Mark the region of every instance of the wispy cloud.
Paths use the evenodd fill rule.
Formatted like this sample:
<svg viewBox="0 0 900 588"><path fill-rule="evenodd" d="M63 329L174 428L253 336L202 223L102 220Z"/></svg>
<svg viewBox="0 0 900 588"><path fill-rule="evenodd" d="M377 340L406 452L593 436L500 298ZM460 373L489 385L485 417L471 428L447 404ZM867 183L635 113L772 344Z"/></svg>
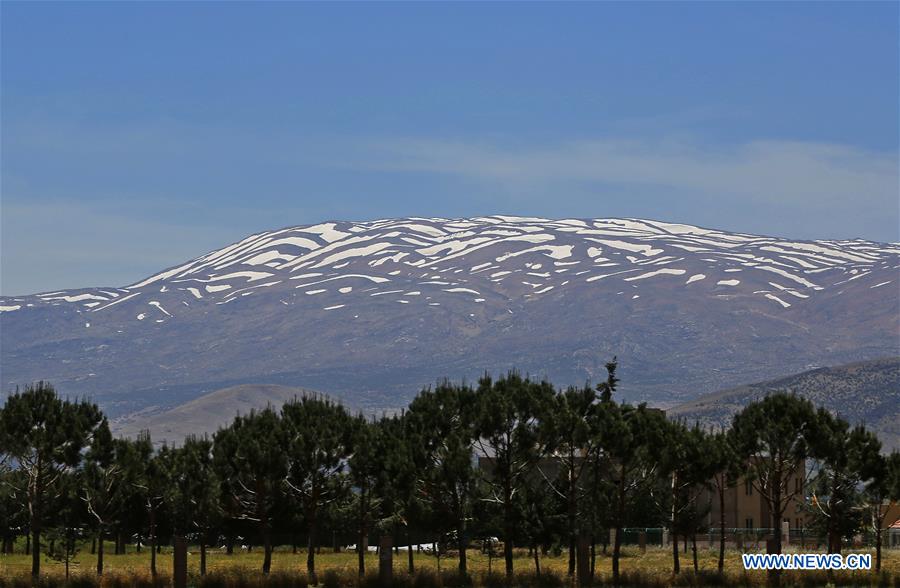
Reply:
<svg viewBox="0 0 900 588"><path fill-rule="evenodd" d="M734 146L706 145L680 140L656 140L602 139L559 143L551 146L519 146L479 141L405 139L369 142L341 162L346 166L395 172L421 172L452 175L522 187L531 184L557 184L569 182L594 182L624 186L651 186L670 189L672 194L705 193L725 202L777 204L828 207L849 204L877 207L881 213L897 216L898 164L897 153L873 152L845 145L791 141L756 141Z"/></svg>

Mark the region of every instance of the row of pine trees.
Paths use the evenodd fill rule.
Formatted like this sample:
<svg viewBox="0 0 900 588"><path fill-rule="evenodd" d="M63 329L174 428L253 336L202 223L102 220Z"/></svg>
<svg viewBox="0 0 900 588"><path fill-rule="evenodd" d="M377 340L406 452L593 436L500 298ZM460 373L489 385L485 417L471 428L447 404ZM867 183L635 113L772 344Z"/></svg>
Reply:
<svg viewBox="0 0 900 588"><path fill-rule="evenodd" d="M459 572L467 573L467 551L473 545L492 550L491 538L500 538L506 574L514 574L513 547L529 548L539 574L541 554L550 550L569 551L569 572L574 574L576 542L588 537L592 548L611 539L613 577L618 579L623 527L666 527L673 538L673 572L680 571L678 537L693 539L696 566L696 534L709 530L710 503L724 500L727 489L747 480L764 499L772 515L773 550L781 552L780 522L799 498L832 552L854 534L869 530L876 538L876 564L879 568L886 504L900 499L900 453L884 454L877 436L795 396L775 393L744 408L726 430L712 431L667 419L663 411L616 401L616 362L610 362L605 382L559 390L550 383L511 373L498 379L485 376L474 386L443 382L420 393L403 413L374 419L352 414L326 398L301 397L280 407L241 415L211 438L191 436L178 445L155 447L146 433L133 440L113 437L107 419L95 404L61 398L50 385L42 382L10 395L0 411L0 529L3 551L9 551L16 536L28 535L33 575L40 575L41 553L69 563L85 539L93 540L99 575L103 572L104 541L114 537L117 553L127 540L146 546L153 575L160 544L184 535L200 545L200 572L205 573L207 545L223 545L230 554L236 543L263 548L263 573L270 572L274 545L306 543L308 576L316 582L316 552L323 545L357 544L359 574L365 574L365 547L372 536L391 535L395 544L434 543L457 554ZM720 572L725 558L725 514L718 525ZM801 488L791 481L808 468L810 474ZM410 546L407 566L414 572L414 549Z"/></svg>

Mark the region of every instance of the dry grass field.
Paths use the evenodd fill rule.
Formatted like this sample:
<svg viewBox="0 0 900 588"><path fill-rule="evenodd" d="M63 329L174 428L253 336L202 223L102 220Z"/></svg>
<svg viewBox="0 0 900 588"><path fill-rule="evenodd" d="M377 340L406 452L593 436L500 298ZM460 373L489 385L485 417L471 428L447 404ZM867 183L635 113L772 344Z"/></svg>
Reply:
<svg viewBox="0 0 900 588"><path fill-rule="evenodd" d="M636 548L629 547L624 550L621 567L625 584L645 586L690 585L766 585L767 579L764 572L743 572L739 551L729 551L726 556L726 572L724 577L716 575L716 550L699 549L699 575L693 575L691 553L682 554L682 574L676 578L671 573L671 553L669 549L650 548L643 554ZM191 586L215 588L296 587L305 585L305 551L275 550L271 575L267 580L261 575L262 552L228 554L209 549L207 562L208 574L206 578L199 578L199 554L192 548L188 556ZM149 575L149 551L105 556L105 573L101 582L95 581L95 557L86 551L79 552L72 567L73 586L86 587L98 585L111 588L166 586L170 583L172 560L171 550L164 550L157 559L159 575L157 582L152 582ZM407 577L407 554L402 550L393 561L398 586L452 586L465 585L488 586L499 585L504 567L502 559L488 557L476 551L469 554L470 582L461 581L455 574L457 561L452 557L443 557L439 560L429 553L415 553L417 577ZM814 586L827 585L900 586L900 550L885 550L882 574L871 572L837 572L832 575L822 572L785 573L784 585ZM372 585L374 578L359 580L357 576L357 556L354 552L334 553L324 550L316 557L320 582L334 586ZM569 584L565 576L567 556L542 557L543 579L535 579L533 559L524 550L516 552L515 567L518 576L514 585L560 586ZM0 588L29 585L30 556L19 553L0 556ZM63 586L63 564L45 559L42 564L43 586ZM597 585L611 583L611 557L598 553L596 565ZM366 559L367 572L377 574L378 562L376 554L370 552Z"/></svg>

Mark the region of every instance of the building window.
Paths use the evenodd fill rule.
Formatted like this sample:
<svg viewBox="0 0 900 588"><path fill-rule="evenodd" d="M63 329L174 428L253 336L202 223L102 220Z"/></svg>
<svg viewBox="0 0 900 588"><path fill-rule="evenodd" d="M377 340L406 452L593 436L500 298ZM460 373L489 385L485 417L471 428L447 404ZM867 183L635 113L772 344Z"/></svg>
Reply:
<svg viewBox="0 0 900 588"><path fill-rule="evenodd" d="M751 530L754 528L753 523L753 517L749 517L745 519L745 527L747 530Z"/></svg>
<svg viewBox="0 0 900 588"><path fill-rule="evenodd" d="M796 527L794 527L798 529L802 528L801 521L800 517L796 518Z"/></svg>
<svg viewBox="0 0 900 588"><path fill-rule="evenodd" d="M750 496L753 494L753 488L752 483L750 480L746 480L745 483L745 495Z"/></svg>

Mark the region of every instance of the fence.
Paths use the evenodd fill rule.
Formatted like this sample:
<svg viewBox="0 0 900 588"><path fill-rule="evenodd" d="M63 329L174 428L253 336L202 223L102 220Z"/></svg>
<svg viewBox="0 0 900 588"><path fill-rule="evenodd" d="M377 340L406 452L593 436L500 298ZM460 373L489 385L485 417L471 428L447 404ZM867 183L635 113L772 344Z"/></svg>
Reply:
<svg viewBox="0 0 900 588"><path fill-rule="evenodd" d="M725 528L725 539L727 547L753 551L765 550L767 540L774 538L774 528ZM622 544L627 545L640 545L643 533L646 546L669 546L672 539L668 529L658 528L624 528L622 534ZM824 549L827 545L827 538L824 533L808 528L791 528L784 545L813 550ZM720 541L720 528L712 528L696 535L698 548L717 548ZM854 536L850 541L845 542L845 547L875 548L875 533L869 532ZM900 528L882 531L882 549L900 549ZM678 541L684 541L683 537L679 536Z"/></svg>

